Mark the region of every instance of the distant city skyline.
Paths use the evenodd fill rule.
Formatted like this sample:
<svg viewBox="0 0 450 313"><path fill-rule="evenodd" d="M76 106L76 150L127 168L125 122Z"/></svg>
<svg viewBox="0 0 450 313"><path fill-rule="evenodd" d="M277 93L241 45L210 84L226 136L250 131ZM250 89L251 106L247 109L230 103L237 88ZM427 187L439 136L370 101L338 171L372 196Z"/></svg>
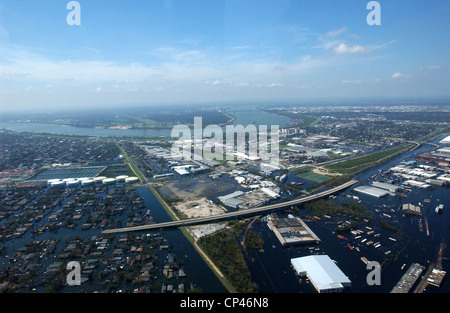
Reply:
<svg viewBox="0 0 450 313"><path fill-rule="evenodd" d="M79 0L81 25L68 25L66 18L71 11L65 7L70 1L53 0L29 1L1 0L0 5L0 110L38 110L72 108L96 108L112 106L207 103L212 104L241 101L309 101L314 99L357 98L449 97L450 70L448 53L450 46L450 3L444 0L430 1L378 1L381 6L381 25L369 26L366 21L368 1L343 0L296 1L282 0L217 0L209 1L191 0L117 1Z"/></svg>

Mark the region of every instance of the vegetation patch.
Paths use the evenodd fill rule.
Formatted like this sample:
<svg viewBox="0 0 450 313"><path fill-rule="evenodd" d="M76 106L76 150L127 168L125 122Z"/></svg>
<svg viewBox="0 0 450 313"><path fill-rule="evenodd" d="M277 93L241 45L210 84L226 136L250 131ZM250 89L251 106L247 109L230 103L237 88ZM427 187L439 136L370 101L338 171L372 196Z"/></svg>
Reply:
<svg viewBox="0 0 450 313"><path fill-rule="evenodd" d="M318 174L311 171L300 171L296 173L296 176L299 177L312 181L317 183L321 183L326 181L330 179L328 176Z"/></svg>
<svg viewBox="0 0 450 313"><path fill-rule="evenodd" d="M378 165L403 152L413 146L411 145L403 145L397 147L373 153L363 156L356 158L349 159L345 161L323 166L328 169L342 174L346 174L353 175L367 169Z"/></svg>
<svg viewBox="0 0 450 313"><path fill-rule="evenodd" d="M339 213L361 219L372 219L372 213L364 206L360 204L351 202L344 202L337 204L332 201L320 199L312 202L305 203L305 209L313 215L316 216L320 216Z"/></svg>
<svg viewBox="0 0 450 313"><path fill-rule="evenodd" d="M245 260L233 232L227 231L223 231L213 235L202 237L198 242L198 243L208 255L220 270L232 284L239 293L247 293L256 291L256 284L251 279L250 273Z"/></svg>

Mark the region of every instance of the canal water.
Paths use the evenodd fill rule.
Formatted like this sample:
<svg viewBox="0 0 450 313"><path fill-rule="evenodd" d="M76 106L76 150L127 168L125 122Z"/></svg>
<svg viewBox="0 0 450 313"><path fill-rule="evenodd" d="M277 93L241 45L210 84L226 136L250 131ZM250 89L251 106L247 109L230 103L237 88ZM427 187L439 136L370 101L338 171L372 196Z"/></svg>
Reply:
<svg viewBox="0 0 450 313"><path fill-rule="evenodd" d="M225 288L195 249L182 232L178 229L164 230L162 233L167 240L171 245L171 252L175 254L178 260L182 259L184 271L187 273L187 279L191 281L195 287L199 288L202 292L220 293L228 291ZM151 214L154 220L160 222L167 222L172 220L161 204L148 187L135 187L139 194L143 197L146 208L151 209Z"/></svg>

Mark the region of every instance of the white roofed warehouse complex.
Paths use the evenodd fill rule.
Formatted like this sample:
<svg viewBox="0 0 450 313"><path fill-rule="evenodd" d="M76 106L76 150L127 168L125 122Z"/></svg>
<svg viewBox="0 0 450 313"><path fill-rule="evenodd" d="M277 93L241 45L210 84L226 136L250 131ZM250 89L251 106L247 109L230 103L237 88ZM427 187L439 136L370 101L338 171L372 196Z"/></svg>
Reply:
<svg viewBox="0 0 450 313"><path fill-rule="evenodd" d="M328 255L312 255L308 256L291 259L291 263L298 274L304 276L306 274L315 288L319 293L323 293L342 292L345 287L351 287L351 282L349 279L330 258Z"/></svg>

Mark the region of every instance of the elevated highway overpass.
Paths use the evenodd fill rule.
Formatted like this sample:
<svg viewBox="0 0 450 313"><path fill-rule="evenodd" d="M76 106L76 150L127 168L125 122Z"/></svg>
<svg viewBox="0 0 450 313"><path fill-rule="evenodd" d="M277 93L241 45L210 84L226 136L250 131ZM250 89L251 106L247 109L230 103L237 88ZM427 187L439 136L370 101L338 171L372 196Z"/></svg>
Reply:
<svg viewBox="0 0 450 313"><path fill-rule="evenodd" d="M209 223L240 217L252 216L287 208L310 201L331 195L335 193L343 190L357 183L357 180L351 180L341 185L312 195L311 195L284 202L238 211L204 217L179 220L167 222L121 228L104 230L102 234L110 234L128 232L144 231L153 230L158 230L162 228L168 228L188 226Z"/></svg>

